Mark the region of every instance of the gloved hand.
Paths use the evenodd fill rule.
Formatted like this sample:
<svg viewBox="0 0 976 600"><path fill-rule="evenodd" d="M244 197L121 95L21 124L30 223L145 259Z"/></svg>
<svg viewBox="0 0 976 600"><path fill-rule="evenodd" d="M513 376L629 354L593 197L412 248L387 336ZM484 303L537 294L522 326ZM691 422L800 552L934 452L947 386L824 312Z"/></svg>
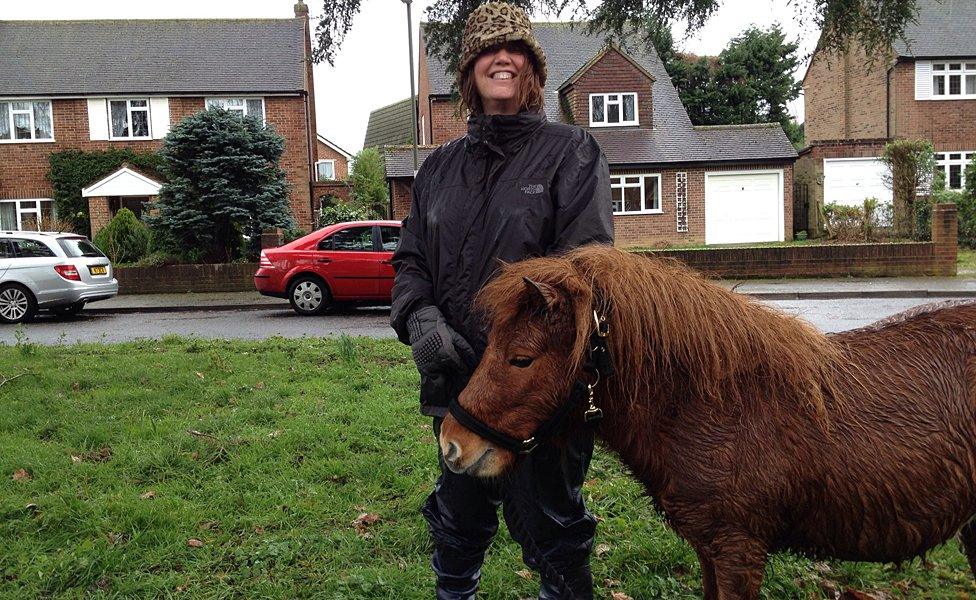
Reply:
<svg viewBox="0 0 976 600"><path fill-rule="evenodd" d="M439 309L434 306L427 306L412 313L407 321L407 326L412 353L419 372L424 375L451 373L466 373L476 362L475 353L466 340L449 326Z"/></svg>

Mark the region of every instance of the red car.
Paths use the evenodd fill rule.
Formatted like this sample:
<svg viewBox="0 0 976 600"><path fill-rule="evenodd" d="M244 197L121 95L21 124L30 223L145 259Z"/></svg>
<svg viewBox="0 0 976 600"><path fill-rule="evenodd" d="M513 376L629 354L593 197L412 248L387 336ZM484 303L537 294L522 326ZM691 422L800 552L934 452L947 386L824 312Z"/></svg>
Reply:
<svg viewBox="0 0 976 600"><path fill-rule="evenodd" d="M316 231L282 246L262 251L258 270L254 276L255 285L260 294L288 299L293 309L300 315L315 315L321 313L334 303L348 302L381 305L390 303L394 274L392 256L399 240L401 223L397 221L360 221L335 224Z"/></svg>

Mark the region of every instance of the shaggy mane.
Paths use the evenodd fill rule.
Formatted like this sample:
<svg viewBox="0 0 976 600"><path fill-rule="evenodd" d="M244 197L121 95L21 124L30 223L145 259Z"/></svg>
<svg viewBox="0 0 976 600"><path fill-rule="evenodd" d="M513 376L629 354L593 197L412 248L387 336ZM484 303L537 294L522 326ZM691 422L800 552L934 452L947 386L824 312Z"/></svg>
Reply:
<svg viewBox="0 0 976 600"><path fill-rule="evenodd" d="M834 373L845 365L838 348L812 325L759 304L712 283L675 260L636 255L605 246L590 245L560 256L532 259L508 265L479 293L478 302L492 326L510 329L526 316L533 299L522 277L555 287L571 307L577 333L567 373L577 373L585 357L588 338L594 327L592 310L605 314L610 324L609 342L616 372L606 388L609 402L647 402L661 385L708 402L759 403L788 398L812 408L817 418L826 418L825 398L834 396ZM770 390L770 394L755 398L756 390Z"/></svg>

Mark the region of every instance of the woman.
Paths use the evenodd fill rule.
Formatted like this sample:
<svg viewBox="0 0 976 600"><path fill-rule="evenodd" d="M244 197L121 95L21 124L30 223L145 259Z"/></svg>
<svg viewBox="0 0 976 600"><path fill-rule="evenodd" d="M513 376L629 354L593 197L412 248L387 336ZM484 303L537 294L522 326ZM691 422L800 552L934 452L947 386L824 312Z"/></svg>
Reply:
<svg viewBox="0 0 976 600"><path fill-rule="evenodd" d="M509 262L560 252L588 243L612 243L612 219L608 165L596 141L579 127L547 122L542 110L546 68L545 55L532 34L530 20L520 8L501 2L488 2L473 11L466 23L458 74L463 109L469 110L468 134L435 150L424 163L414 182L412 203L393 262L396 270L391 321L401 341L410 345L421 376L421 412L434 417L435 435L451 399L457 397L486 348L486 331L471 302L502 261ZM437 578L437 599L469 599L476 595L483 556L498 526L496 508L505 497L504 515L515 538L522 545L525 564L542 572L540 598L568 597L592 598L589 560L596 520L585 509L580 491L592 452L593 438L584 436L563 446L543 446L523 459L505 488L447 470L441 457L441 474L423 509L434 541L432 566Z"/></svg>

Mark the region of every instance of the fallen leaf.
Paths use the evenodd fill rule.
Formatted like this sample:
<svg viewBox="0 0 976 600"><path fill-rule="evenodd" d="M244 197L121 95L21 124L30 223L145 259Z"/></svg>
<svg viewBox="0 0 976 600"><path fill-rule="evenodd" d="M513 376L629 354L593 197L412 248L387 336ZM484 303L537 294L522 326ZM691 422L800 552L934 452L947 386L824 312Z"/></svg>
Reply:
<svg viewBox="0 0 976 600"><path fill-rule="evenodd" d="M260 382L255 383L254 387L258 390L263 390L265 387L265 383L262 381L258 381Z"/></svg>
<svg viewBox="0 0 976 600"><path fill-rule="evenodd" d="M274 439L278 437L282 434L282 430L275 430L267 434L267 437Z"/></svg>
<svg viewBox="0 0 976 600"><path fill-rule="evenodd" d="M80 390L80 386L79 382L72 382L70 388L74 391L78 391Z"/></svg>
<svg viewBox="0 0 976 600"><path fill-rule="evenodd" d="M71 460L73 464L79 464L82 462L82 458L80 456L72 455L71 456Z"/></svg>
<svg viewBox="0 0 976 600"><path fill-rule="evenodd" d="M595 555L600 558L607 554L611 549L611 545L604 543L597 545L595 551Z"/></svg>
<svg viewBox="0 0 976 600"><path fill-rule="evenodd" d="M120 533L113 533L106 534L110 544L114 546L123 541L124 541L124 536Z"/></svg>
<svg viewBox="0 0 976 600"><path fill-rule="evenodd" d="M201 372L197 372L195 373L198 378L203 379L205 378L204 374Z"/></svg>
<svg viewBox="0 0 976 600"><path fill-rule="evenodd" d="M201 522L198 526L198 530L204 531L206 530L211 531L215 531L220 529L219 521L211 519Z"/></svg>
<svg viewBox="0 0 976 600"><path fill-rule="evenodd" d="M34 503L30 503L25 506L25 510L32 512L36 512L38 508L38 505Z"/></svg>
<svg viewBox="0 0 976 600"><path fill-rule="evenodd" d="M13 481L28 481L32 479L32 476L24 469L19 469L13 472L12 477Z"/></svg>
<svg viewBox="0 0 976 600"><path fill-rule="evenodd" d="M265 533L265 528L261 526L255 526L253 530L255 534L261 535Z"/></svg>
<svg viewBox="0 0 976 600"><path fill-rule="evenodd" d="M156 492L153 490L147 490L147 491L139 495L140 499L146 500L148 499L152 499L156 497Z"/></svg>
<svg viewBox="0 0 976 600"><path fill-rule="evenodd" d="M111 460L112 456L112 452L111 448L106 446L95 450L82 453L79 458L83 461L88 462L97 462L102 463Z"/></svg>
<svg viewBox="0 0 976 600"><path fill-rule="evenodd" d="M366 513L362 513L354 520L353 524L355 527L358 534L365 537L367 536L367 528L371 525L380 520L380 515L373 513Z"/></svg>
<svg viewBox="0 0 976 600"><path fill-rule="evenodd" d="M613 592L611 596L612 600L633 600L633 598L626 594L622 592Z"/></svg>
<svg viewBox="0 0 976 600"><path fill-rule="evenodd" d="M515 572L518 576L525 580L530 581L533 579L533 575L532 571L525 569L527 570L522 570Z"/></svg>
<svg viewBox="0 0 976 600"><path fill-rule="evenodd" d="M619 580L611 579L608 578L603 580L604 587L612 588L613 587L618 587L622 584Z"/></svg>
<svg viewBox="0 0 976 600"><path fill-rule="evenodd" d="M187 540L187 545L191 547L198 548L203 547L204 543L200 540L195 538L191 538Z"/></svg>

